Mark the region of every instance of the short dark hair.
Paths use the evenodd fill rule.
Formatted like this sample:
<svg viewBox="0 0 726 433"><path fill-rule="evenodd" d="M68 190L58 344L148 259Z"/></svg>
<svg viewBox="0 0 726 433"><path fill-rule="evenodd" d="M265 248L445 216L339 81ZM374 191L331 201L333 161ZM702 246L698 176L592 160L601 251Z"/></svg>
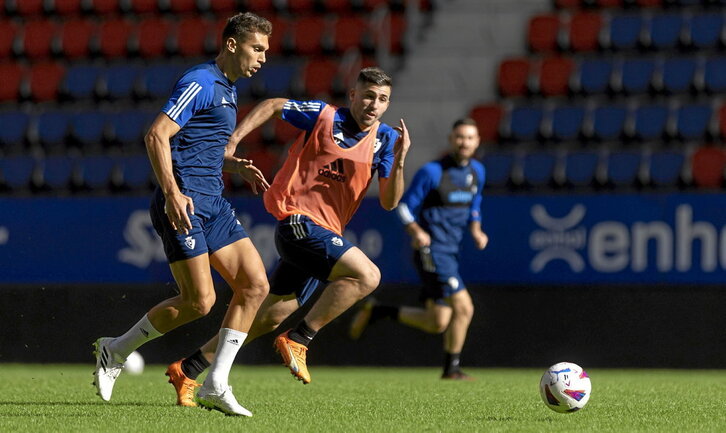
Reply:
<svg viewBox="0 0 726 433"><path fill-rule="evenodd" d="M272 25L270 21L264 18L249 12L240 13L229 18L222 33L222 38L223 44L230 37L234 37L239 38L238 42L246 41L248 37L255 33L259 33L270 36L272 32Z"/></svg>
<svg viewBox="0 0 726 433"><path fill-rule="evenodd" d="M381 86L392 86L392 81L391 77L386 74L381 68L377 67L366 67L361 70L359 74L357 79L357 83L369 84L373 84Z"/></svg>
<svg viewBox="0 0 726 433"><path fill-rule="evenodd" d="M452 127L452 131L462 125L478 127L476 121L471 118L461 118L459 119L458 119L454 122Z"/></svg>

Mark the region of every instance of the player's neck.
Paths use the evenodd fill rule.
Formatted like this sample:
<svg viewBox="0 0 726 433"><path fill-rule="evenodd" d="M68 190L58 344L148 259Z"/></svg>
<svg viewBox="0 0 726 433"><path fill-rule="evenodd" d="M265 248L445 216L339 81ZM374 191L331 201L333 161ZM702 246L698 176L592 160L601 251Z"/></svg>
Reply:
<svg viewBox="0 0 726 433"><path fill-rule="evenodd" d="M456 165L463 167L469 165L470 159L470 158L460 156L453 152L451 153L450 154L451 158L458 164Z"/></svg>
<svg viewBox="0 0 726 433"><path fill-rule="evenodd" d="M231 64L230 58L222 53L221 53L216 57L215 62L217 66L225 77L233 84L242 75L234 75L234 69Z"/></svg>

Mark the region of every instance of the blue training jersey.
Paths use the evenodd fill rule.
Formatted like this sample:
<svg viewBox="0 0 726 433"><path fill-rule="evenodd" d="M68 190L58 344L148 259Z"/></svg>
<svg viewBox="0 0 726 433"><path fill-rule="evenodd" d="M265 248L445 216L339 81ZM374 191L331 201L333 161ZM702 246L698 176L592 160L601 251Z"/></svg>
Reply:
<svg viewBox="0 0 726 433"><path fill-rule="evenodd" d="M485 182L485 168L479 161L472 159L467 166L460 166L450 155L441 159L430 162L418 170L398 206L397 213L403 224L416 222L431 235L431 250L454 253L458 252L463 238L463 233L471 221L481 221L480 211L483 187Z"/></svg>
<svg viewBox="0 0 726 433"><path fill-rule="evenodd" d="M394 159L394 145L399 135L397 131L388 125L381 122L379 126L375 143L372 164L372 173L378 170L378 177L389 178ZM289 99L283 106L282 119L289 123L293 126L304 131L309 134L313 129L326 103L318 100L303 102ZM348 108L337 108L334 119L333 133L336 143L343 148L351 148L369 133L365 131L361 131L357 123L353 118Z"/></svg>
<svg viewBox="0 0 726 433"><path fill-rule="evenodd" d="M222 170L225 147L236 124L237 104L236 90L232 82L226 78L213 60L190 68L185 72L175 85L172 95L161 111L182 128L171 140L171 152L174 175L180 189L211 195L220 195L223 189Z"/></svg>

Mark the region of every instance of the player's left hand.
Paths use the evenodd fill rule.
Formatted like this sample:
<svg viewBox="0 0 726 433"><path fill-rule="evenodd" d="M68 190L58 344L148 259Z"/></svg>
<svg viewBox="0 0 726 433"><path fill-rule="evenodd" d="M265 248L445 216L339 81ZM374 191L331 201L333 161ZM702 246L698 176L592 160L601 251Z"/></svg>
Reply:
<svg viewBox="0 0 726 433"><path fill-rule="evenodd" d="M478 232L474 232L473 234L473 238L475 245L479 250L482 250L487 246L489 239L485 232L479 230Z"/></svg>
<svg viewBox="0 0 726 433"><path fill-rule="evenodd" d="M241 159L238 164L238 173L250 186L254 194L258 194L258 189L264 192L268 190L270 186L263 173L254 165L252 160Z"/></svg>
<svg viewBox="0 0 726 433"><path fill-rule="evenodd" d="M393 128L399 133L399 137L396 141L394 147L394 156L402 161L405 157L411 144L409 133L407 128L403 119L400 119L400 125Z"/></svg>

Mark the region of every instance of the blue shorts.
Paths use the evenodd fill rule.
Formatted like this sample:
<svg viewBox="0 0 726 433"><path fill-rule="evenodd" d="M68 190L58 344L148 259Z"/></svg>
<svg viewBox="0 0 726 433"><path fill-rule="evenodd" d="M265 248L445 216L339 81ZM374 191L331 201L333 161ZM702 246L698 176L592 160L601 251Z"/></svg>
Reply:
<svg viewBox="0 0 726 433"><path fill-rule="evenodd" d="M354 246L351 242L339 235L318 225L305 215L292 215L278 222L275 235L275 242L280 260L270 279L270 293L280 296L295 294L300 306L308 301L321 283L326 282L330 273L337 262L344 253Z"/></svg>
<svg viewBox="0 0 726 433"><path fill-rule="evenodd" d="M150 215L155 230L162 239L165 253L170 263L195 257L204 254L211 254L222 248L248 236L246 232L236 217L234 211L228 201L221 196L213 196L187 191L182 192L193 199L195 214L189 215L192 227L188 234L180 234L173 229L164 211L165 197L158 187L152 198L150 206Z"/></svg>
<svg viewBox="0 0 726 433"><path fill-rule="evenodd" d="M422 291L420 297L422 301L429 299L433 299L437 304L448 305L444 300L457 292L466 289L458 269L458 254L433 251L428 248L414 251L414 263L423 284Z"/></svg>

